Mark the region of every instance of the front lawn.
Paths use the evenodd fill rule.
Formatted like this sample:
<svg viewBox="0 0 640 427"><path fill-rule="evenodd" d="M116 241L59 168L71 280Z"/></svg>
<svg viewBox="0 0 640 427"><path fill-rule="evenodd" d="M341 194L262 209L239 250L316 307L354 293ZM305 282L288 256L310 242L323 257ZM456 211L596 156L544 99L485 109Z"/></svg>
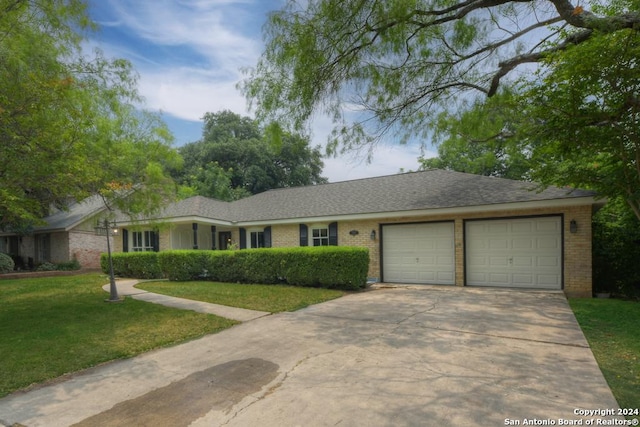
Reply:
<svg viewBox="0 0 640 427"><path fill-rule="evenodd" d="M621 408L640 408L640 304L636 302L613 299L599 299L570 299L569 303L587 339L595 357L618 403Z"/></svg>
<svg viewBox="0 0 640 427"><path fill-rule="evenodd" d="M267 285L222 283L206 281L189 281L185 282L165 281L158 282L145 282L135 286L137 288L156 293L194 300L214 303L229 306L269 312L273 313L287 311L294 311L315 304L340 297L345 292L336 290L278 285Z"/></svg>

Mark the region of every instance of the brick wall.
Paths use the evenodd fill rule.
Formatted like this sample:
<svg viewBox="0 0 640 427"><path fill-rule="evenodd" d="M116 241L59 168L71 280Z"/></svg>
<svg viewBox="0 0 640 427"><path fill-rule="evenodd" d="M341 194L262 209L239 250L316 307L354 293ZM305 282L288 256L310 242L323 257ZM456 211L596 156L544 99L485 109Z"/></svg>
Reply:
<svg viewBox="0 0 640 427"><path fill-rule="evenodd" d="M433 215L417 217L403 217L386 220L367 220L339 221L338 226L338 244L342 246L359 246L368 248L370 252L370 265L368 277L380 279L380 230L381 224L416 222L454 221L455 245L455 284L463 287L465 282L464 237L464 219L501 218L548 215L564 215L564 291L568 296L590 297L592 293L591 217L592 213L591 205L575 207L496 211L462 215ZM299 224L272 225L272 247L299 247ZM160 250L171 250L171 231L169 227L160 231ZM114 251L122 251L122 240L120 235L114 238ZM239 246L239 231L236 227L232 232L232 243ZM577 233L570 233L569 226L571 220L576 220L578 227ZM370 239L372 229L376 232L375 240ZM310 227L316 224L306 223Z"/></svg>
<svg viewBox="0 0 640 427"><path fill-rule="evenodd" d="M67 260L77 259L82 268L100 268L100 255L107 252L107 247L106 236L101 235L97 235L93 232L77 231L68 232L68 247ZM111 237L112 252L115 244L115 239Z"/></svg>
<svg viewBox="0 0 640 427"><path fill-rule="evenodd" d="M456 285L463 286L465 282L464 237L464 219L505 218L523 216L556 215L564 215L564 291L568 296L583 297L590 297L592 293L591 217L592 213L591 205L573 207L499 211L492 211L474 214L460 215L437 215L417 217L403 217L386 220L341 221L338 225L338 245L367 247L370 252L370 265L368 276L372 278L380 278L380 225L411 222L421 222L454 221L456 269L455 274ZM299 225L277 225L272 227L273 247L299 246ZM578 228L577 233L570 233L569 226L571 220L576 220ZM376 230L376 240L371 240L371 230ZM350 235L351 230L359 231L357 235Z"/></svg>

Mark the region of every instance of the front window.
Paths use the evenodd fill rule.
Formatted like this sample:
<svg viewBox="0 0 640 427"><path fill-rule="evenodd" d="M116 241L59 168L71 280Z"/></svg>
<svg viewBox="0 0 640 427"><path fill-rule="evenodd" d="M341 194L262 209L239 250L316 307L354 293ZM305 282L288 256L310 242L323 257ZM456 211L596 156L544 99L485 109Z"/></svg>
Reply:
<svg viewBox="0 0 640 427"><path fill-rule="evenodd" d="M312 246L329 246L329 237L328 228L312 228Z"/></svg>
<svg viewBox="0 0 640 427"><path fill-rule="evenodd" d="M154 251L155 232L151 231L137 231L132 233L132 251L137 252L150 251Z"/></svg>
<svg viewBox="0 0 640 427"><path fill-rule="evenodd" d="M261 248L265 247L264 231L256 231L250 233L250 247L253 248Z"/></svg>

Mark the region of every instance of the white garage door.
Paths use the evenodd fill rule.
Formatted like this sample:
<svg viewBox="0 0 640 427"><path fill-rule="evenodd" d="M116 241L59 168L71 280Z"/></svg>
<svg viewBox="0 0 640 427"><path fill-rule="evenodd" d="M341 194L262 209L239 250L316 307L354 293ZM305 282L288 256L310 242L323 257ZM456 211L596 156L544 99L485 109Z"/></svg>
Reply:
<svg viewBox="0 0 640 427"><path fill-rule="evenodd" d="M495 220L467 221L465 227L466 258L466 285L550 289L562 289L562 228L561 217L547 217Z"/></svg>
<svg viewBox="0 0 640 427"><path fill-rule="evenodd" d="M390 282L420 284L455 284L455 276L454 224L450 222L445 223L428 223L383 225L382 230L382 239L383 281Z"/></svg>

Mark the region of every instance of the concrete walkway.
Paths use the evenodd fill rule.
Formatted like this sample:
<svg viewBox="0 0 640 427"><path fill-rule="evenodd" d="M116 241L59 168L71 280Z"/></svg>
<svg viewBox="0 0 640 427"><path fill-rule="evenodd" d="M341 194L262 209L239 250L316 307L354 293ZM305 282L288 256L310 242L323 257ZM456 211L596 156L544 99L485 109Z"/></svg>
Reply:
<svg viewBox="0 0 640 427"><path fill-rule="evenodd" d="M135 299L176 308L195 311L202 313L212 314L229 319L245 322L272 314L268 312L232 307L216 304L163 295L146 291L135 287L141 281L133 279L116 280L117 293L120 297L129 296ZM102 287L106 292L110 292L110 284L107 284Z"/></svg>

